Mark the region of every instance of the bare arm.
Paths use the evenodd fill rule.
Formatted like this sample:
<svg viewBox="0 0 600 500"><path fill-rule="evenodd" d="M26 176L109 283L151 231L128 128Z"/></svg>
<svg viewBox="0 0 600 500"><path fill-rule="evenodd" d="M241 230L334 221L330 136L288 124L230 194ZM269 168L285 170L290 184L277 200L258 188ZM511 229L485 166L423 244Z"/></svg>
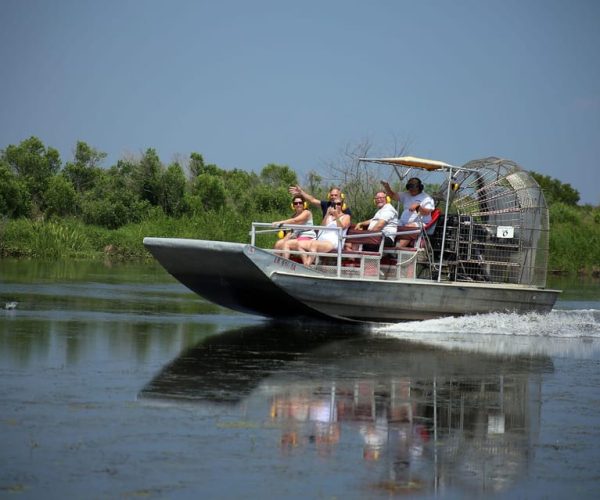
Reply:
<svg viewBox="0 0 600 500"><path fill-rule="evenodd" d="M432 209L426 208L421 206L418 202L414 203L409 207L409 211L414 212L412 211L416 211L422 216L426 216L430 214L434 210Z"/></svg>
<svg viewBox="0 0 600 500"><path fill-rule="evenodd" d="M351 222L351 218L349 215L345 214L342 213L336 220L337 225L345 229L349 227Z"/></svg>
<svg viewBox="0 0 600 500"><path fill-rule="evenodd" d="M396 200L400 200L399 194L394 192L391 187L389 183L386 181L380 180L381 183L387 196L388 196L392 199Z"/></svg>
<svg viewBox="0 0 600 500"><path fill-rule="evenodd" d="M376 223L370 230L371 231L381 231L386 224L386 220L384 219L378 219Z"/></svg>
<svg viewBox="0 0 600 500"><path fill-rule="evenodd" d="M288 224L305 224L308 220L311 214L309 210L305 209L302 213L297 216L294 217L289 219L278 221L276 221L272 223L273 225Z"/></svg>
<svg viewBox="0 0 600 500"><path fill-rule="evenodd" d="M330 206L327 211L326 216L333 218L336 222L337 226L345 229L349 227L351 222L351 217L347 214L343 213L339 204L335 206ZM323 222L325 224L325 218Z"/></svg>
<svg viewBox="0 0 600 500"><path fill-rule="evenodd" d="M372 219L367 219L369 220L362 221L358 223L355 225L356 229L361 229L365 226L367 226L370 224L371 220Z"/></svg>
<svg viewBox="0 0 600 500"><path fill-rule="evenodd" d="M307 193L298 185L294 186L290 186L288 190L291 195L295 196L299 195L301 196L307 201L314 205L320 205L320 200L319 200L313 196Z"/></svg>

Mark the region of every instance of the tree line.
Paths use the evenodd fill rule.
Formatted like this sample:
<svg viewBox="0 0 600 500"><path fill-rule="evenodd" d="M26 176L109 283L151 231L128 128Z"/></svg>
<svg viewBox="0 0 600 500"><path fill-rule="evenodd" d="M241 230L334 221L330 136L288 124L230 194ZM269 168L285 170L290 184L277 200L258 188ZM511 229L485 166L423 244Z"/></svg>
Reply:
<svg viewBox="0 0 600 500"><path fill-rule="evenodd" d="M76 143L72 159L63 165L57 150L44 144L38 137L31 137L16 145L10 145L0 151L0 214L5 218L13 219L23 217L37 219L75 216L87 223L113 229L151 217L159 212L171 217L192 216L200 212L230 208L246 214L260 214L285 211L289 203L288 186L299 182L296 173L286 165L268 164L258 174L239 169L225 170L213 164L206 164L201 153L192 152L185 163L175 161L167 165L162 163L155 149L150 148L138 157L123 158L110 168L103 168L101 164L107 155L82 141ZM549 205L560 203L569 207L576 207L581 196L574 188L551 177L532 173L543 189ZM316 196L324 195L329 186L322 186L322 176L310 171L307 178L307 190ZM361 194L366 200L350 195L351 203L361 211L369 210L372 186L362 186ZM365 183L352 174L345 177L343 189L350 194L352 186ZM359 216L367 217L371 214L366 213Z"/></svg>
<svg viewBox="0 0 600 500"><path fill-rule="evenodd" d="M150 148L138 157L123 158L107 169L100 166L106 155L81 140L76 143L73 159L62 165L58 151L51 147L46 147L38 137L31 137L16 145L10 145L0 152L0 215L10 219L25 217L35 219L78 217L86 223L114 229L152 217L158 213L173 217L179 217L228 207L245 213L261 213L277 211L289 204L288 186L298 182L296 173L286 165L268 164L258 174L239 169L227 170L205 163L202 154L193 152L185 163L176 161L166 165L162 163L155 149Z"/></svg>
<svg viewBox="0 0 600 500"><path fill-rule="evenodd" d="M140 240L146 235L201 238L245 242L251 221L270 221L287 217L290 211L288 187L299 182L295 171L286 165L268 164L258 173L237 169L226 170L205 162L201 153L194 152L184 159L164 165L155 149L150 148L136 157L124 157L108 168L101 165L108 155L82 141L76 143L72 159L63 164L57 150L47 146L37 137L31 137L16 145L10 145L0 151L0 256L88 257L109 252L122 258L140 258L146 255ZM600 207L579 206L580 194L571 186L556 179L532 172L545 194L550 210L550 269L600 273ZM329 165L327 175L340 181L325 184L322 176L313 171L307 174L302 187L322 200L333 183L342 188L357 220L367 219L373 214L372 194L379 186L379 173L358 166L357 158L365 155L364 144L342 155L338 162ZM436 186L428 185L425 190L435 191Z"/></svg>

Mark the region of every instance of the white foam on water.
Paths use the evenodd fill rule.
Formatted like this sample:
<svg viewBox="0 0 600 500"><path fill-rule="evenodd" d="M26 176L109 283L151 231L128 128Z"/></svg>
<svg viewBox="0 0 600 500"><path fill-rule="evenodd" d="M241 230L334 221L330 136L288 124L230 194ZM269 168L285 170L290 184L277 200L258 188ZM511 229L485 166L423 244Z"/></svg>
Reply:
<svg viewBox="0 0 600 500"><path fill-rule="evenodd" d="M479 333L501 335L515 335L570 338L575 337L596 337L600 339L600 310L555 310L548 314L530 313L526 314L506 313L492 313L479 315L456 317L449 317L423 321L403 322L375 329L379 331L388 332L454 333Z"/></svg>
<svg viewBox="0 0 600 500"><path fill-rule="evenodd" d="M554 310L548 314L530 313L526 314L506 313L495 313L458 317L449 317L423 321L406 322L374 328L374 333L401 339L412 340L451 349L465 349L479 352L513 354L535 354L589 357L600 353L600 310L590 309L588 310Z"/></svg>

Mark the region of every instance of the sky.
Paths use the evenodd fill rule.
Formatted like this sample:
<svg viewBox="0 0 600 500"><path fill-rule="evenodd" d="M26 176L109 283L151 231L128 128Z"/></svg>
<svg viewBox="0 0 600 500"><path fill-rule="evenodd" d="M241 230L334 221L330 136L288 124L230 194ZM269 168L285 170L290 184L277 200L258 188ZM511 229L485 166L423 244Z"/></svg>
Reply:
<svg viewBox="0 0 600 500"><path fill-rule="evenodd" d="M122 157L154 148L165 165L197 151L218 167L259 171L269 163L285 164L297 171L301 179L310 169L326 174L326 166L339 160L345 147L369 141L374 155L392 155L403 146L406 153L460 165L477 158L496 156L513 160L523 167L571 184L581 194L581 202L600 205L600 2L596 0L231 0L0 0L0 150L34 135L60 151L63 162L71 160L78 139L108 154L103 166L110 166Z"/></svg>

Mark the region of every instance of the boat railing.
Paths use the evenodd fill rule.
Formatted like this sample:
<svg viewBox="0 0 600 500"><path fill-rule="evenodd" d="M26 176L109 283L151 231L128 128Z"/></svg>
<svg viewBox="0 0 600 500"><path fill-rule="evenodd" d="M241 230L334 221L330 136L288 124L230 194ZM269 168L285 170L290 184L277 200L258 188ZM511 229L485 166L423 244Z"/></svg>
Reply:
<svg viewBox="0 0 600 500"><path fill-rule="evenodd" d="M338 227L335 228L324 226L293 224L280 224L274 225L271 223L253 222L250 234L250 244L256 247L256 238L258 234L279 233L279 231L299 230L303 231L312 230L317 232L321 230L336 231L338 234L338 239L339 243L336 256L337 258L337 276L341 276L343 242L344 232L344 228ZM293 251L289 250L289 255L313 255L317 257L322 256L332 257L332 253L297 251ZM274 249L264 249L273 253Z"/></svg>
<svg viewBox="0 0 600 500"><path fill-rule="evenodd" d="M402 249L384 246L384 235L382 231L364 231L343 233L343 228L334 228L322 226L291 224L280 224L275 226L271 223L253 222L250 234L250 245L256 246L260 235L265 235L292 230L336 230L340 235L340 244L337 249L329 252L312 252L304 250L285 250L290 257L315 256L314 267L329 272L333 272L337 277L350 273L357 273L361 277L368 277L379 276L382 263L393 270L385 273L391 279L405 277L414 273L402 273L401 268L406 269L409 265L413 266L419 252L414 248ZM281 254L281 250L266 248L262 245L257 245L269 253ZM398 234L413 235L421 230L410 230L408 231L399 231ZM370 250L363 250L363 244L369 244L373 246ZM335 266L327 264L327 260L335 259Z"/></svg>

